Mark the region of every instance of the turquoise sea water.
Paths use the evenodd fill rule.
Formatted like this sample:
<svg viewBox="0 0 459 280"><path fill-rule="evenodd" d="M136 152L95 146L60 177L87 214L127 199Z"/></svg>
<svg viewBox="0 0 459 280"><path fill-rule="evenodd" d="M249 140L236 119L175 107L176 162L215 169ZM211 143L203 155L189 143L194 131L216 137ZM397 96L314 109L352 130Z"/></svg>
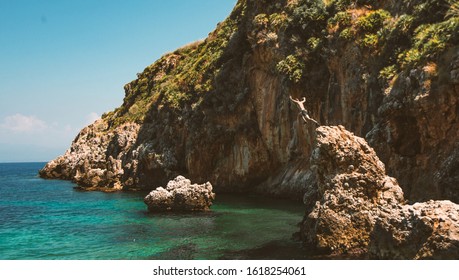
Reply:
<svg viewBox="0 0 459 280"><path fill-rule="evenodd" d="M45 163L0 163L0 259L69 259L80 260L105 259L109 260L120 259L292 259L307 258L297 242L293 241L291 237L302 218L303 208L301 204L258 197L218 195L211 212L206 213L182 214L152 214L147 212L143 200L145 193L118 193L84 192L73 189L76 185L66 181L40 179L36 173Z"/></svg>

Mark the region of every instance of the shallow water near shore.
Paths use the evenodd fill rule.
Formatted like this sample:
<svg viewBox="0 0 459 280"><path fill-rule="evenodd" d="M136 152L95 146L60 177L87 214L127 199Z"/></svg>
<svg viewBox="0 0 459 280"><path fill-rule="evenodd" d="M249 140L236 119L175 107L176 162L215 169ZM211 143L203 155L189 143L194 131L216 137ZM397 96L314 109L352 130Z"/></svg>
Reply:
<svg viewBox="0 0 459 280"><path fill-rule="evenodd" d="M295 259L308 258L298 243L292 240L292 234L298 230L297 224L301 221L304 209L300 203L271 199L255 196L218 195L211 212L186 214L153 214L146 211L146 206L143 202L144 193L118 193L84 192L73 189L75 185L71 182L55 180L43 180L37 176L37 172L45 163L0 163L0 259L68 259L81 260L104 259L108 260L121 259Z"/></svg>

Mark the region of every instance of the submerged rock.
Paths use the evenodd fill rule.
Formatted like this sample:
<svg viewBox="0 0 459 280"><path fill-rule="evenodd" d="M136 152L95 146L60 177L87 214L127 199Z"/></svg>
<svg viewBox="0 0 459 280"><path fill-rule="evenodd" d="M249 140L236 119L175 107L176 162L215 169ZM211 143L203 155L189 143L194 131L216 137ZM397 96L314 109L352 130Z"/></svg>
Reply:
<svg viewBox="0 0 459 280"><path fill-rule="evenodd" d="M148 194L144 199L145 204L148 206L148 210L152 212L175 211L202 211L209 210L213 200L215 199L215 193L212 192L212 185L208 182L204 184L191 184L191 181L182 176L177 176L174 180L169 181L166 188L160 187Z"/></svg>

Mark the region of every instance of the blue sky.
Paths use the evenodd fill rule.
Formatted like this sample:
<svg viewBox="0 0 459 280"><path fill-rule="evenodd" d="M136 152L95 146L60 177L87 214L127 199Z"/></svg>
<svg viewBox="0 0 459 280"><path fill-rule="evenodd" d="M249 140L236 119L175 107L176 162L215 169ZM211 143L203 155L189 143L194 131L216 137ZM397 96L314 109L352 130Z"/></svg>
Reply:
<svg viewBox="0 0 459 280"><path fill-rule="evenodd" d="M216 24L227 17L236 3L236 0L40 0L0 0L0 162L48 161L64 153L79 130L102 114L121 105L124 96L123 85L136 78L137 74L165 53L172 51L190 42L204 38L215 28Z"/></svg>

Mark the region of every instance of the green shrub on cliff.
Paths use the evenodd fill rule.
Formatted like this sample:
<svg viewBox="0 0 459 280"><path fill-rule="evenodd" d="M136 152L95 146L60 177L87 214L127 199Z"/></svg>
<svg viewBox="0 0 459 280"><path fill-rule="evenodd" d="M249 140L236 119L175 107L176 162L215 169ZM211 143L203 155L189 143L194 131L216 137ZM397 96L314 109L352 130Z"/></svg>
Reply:
<svg viewBox="0 0 459 280"><path fill-rule="evenodd" d="M363 40L360 41L360 45L367 48L372 49L376 49L378 46L379 41L378 36L377 34L365 34Z"/></svg>
<svg viewBox="0 0 459 280"><path fill-rule="evenodd" d="M379 78L383 79L387 81L391 80L396 74L397 72L397 68L395 65L391 65L382 69L379 74Z"/></svg>
<svg viewBox="0 0 459 280"><path fill-rule="evenodd" d="M328 33L333 34L339 34L338 39L346 41L355 41L362 48L369 49L372 51L377 51L380 47L389 22L392 21L392 17L388 11L382 9L374 10L369 10L366 8L355 10L356 9L340 11L329 18L327 26Z"/></svg>
<svg viewBox="0 0 459 280"><path fill-rule="evenodd" d="M436 1L428 1L418 2L411 11L411 14L403 14L390 21L386 22L380 39L381 45L381 56L384 60L386 66L380 70L379 77L386 81L392 80L401 71L409 71L414 68L424 67L434 61L450 47L456 45L459 41L459 24L458 17L453 15L455 12L446 12L454 10L453 2L457 3L457 0L449 0L450 6L446 5L447 1L438 0ZM438 7L438 9L429 13L429 8Z"/></svg>
<svg viewBox="0 0 459 280"><path fill-rule="evenodd" d="M447 20L437 23L421 25L415 29L411 47L399 54L398 61L402 68L415 67L422 63L433 59L446 50L449 45L458 41L459 37L459 17L452 17Z"/></svg>
<svg viewBox="0 0 459 280"><path fill-rule="evenodd" d="M253 36L256 37L257 44L274 43L278 38L278 34L281 30L285 30L288 25L288 19L287 15L283 12L284 13L275 13L268 15L263 13L256 15L252 21L253 30L252 31Z"/></svg>
<svg viewBox="0 0 459 280"><path fill-rule="evenodd" d="M267 27L269 23L269 19L267 15L265 14L259 14L255 16L252 23L253 23L254 26L260 28L265 28Z"/></svg>
<svg viewBox="0 0 459 280"><path fill-rule="evenodd" d="M276 68L279 73L285 75L291 82L298 83L301 79L303 75L303 71L305 67L304 63L299 59L293 55L289 55L283 60L282 60L277 64Z"/></svg>
<svg viewBox="0 0 459 280"><path fill-rule="evenodd" d="M314 0L299 0L297 5L293 7L293 9L291 12L290 25L300 29L306 32L313 33L309 35L311 35L323 29L328 18L328 14L325 6L322 1Z"/></svg>
<svg viewBox="0 0 459 280"><path fill-rule="evenodd" d="M361 16L357 19L356 24L357 28L363 32L375 33L379 30L384 27L384 25L385 21L391 18L391 16L389 12L385 10L381 9L378 10L372 11L371 11Z"/></svg>
<svg viewBox="0 0 459 280"><path fill-rule="evenodd" d="M327 9L333 13L344 11L351 9L354 9L360 7L370 6L373 4L374 0L322 0L325 4Z"/></svg>
<svg viewBox="0 0 459 280"><path fill-rule="evenodd" d="M351 28L347 28L343 30L342 30L339 35L339 38L346 41L350 41L354 39L355 37L355 33Z"/></svg>
<svg viewBox="0 0 459 280"><path fill-rule="evenodd" d="M332 28L340 29L351 26L352 24L352 17L350 13L346 11L341 11L337 13L332 17L328 20L329 29L334 29Z"/></svg>
<svg viewBox="0 0 459 280"><path fill-rule="evenodd" d="M384 36L387 31L387 26L391 25L389 23L392 18L389 12L382 9L376 10L365 13L356 20L355 25L356 29L356 33L362 37L356 41L363 48L369 49L374 52L380 50Z"/></svg>
<svg viewBox="0 0 459 280"><path fill-rule="evenodd" d="M286 28L288 23L288 19L287 15L283 12L281 13L274 13L269 16L269 20L270 24L276 31Z"/></svg>
<svg viewBox="0 0 459 280"><path fill-rule="evenodd" d="M451 0L449 1L450 7L446 15L448 17L459 17L459 0Z"/></svg>

